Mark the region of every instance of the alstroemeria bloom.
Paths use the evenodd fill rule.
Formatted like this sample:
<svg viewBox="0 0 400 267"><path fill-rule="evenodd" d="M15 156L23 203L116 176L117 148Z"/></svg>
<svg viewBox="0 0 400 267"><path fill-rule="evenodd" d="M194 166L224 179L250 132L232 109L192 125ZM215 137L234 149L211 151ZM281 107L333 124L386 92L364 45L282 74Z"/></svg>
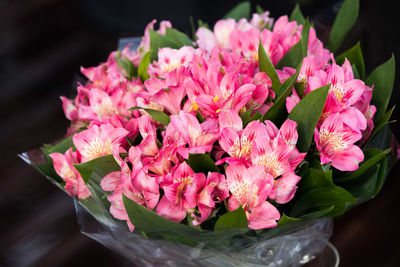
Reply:
<svg viewBox="0 0 400 267"><path fill-rule="evenodd" d="M58 153L53 153L49 155L52 159L54 168L57 173L65 182L65 188L68 193L72 196L76 196L80 199L84 199L90 196L91 194L80 174L72 164L79 163L77 159L77 153L70 148L64 154Z"/></svg>
<svg viewBox="0 0 400 267"><path fill-rule="evenodd" d="M244 130L238 132L233 128L227 127L222 130L219 140L219 142L223 150L228 153L230 157L236 159L240 159L250 161L250 158L255 138L259 136L264 138L265 134L264 125L258 121L253 121L248 124ZM216 163L219 163L226 161L230 161L233 159L225 158L220 161Z"/></svg>
<svg viewBox="0 0 400 267"><path fill-rule="evenodd" d="M158 65L162 72L169 72L181 66L187 66L192 60L194 52L194 48L187 46L183 47L179 49L165 48L160 48L158 52Z"/></svg>
<svg viewBox="0 0 400 267"><path fill-rule="evenodd" d="M226 49L230 48L229 43L229 39L230 33L236 28L236 23L234 19L229 19L225 20L218 20L214 26L214 32L211 31L204 27L201 27L197 30L196 35L198 38L197 42L200 48L206 49L210 52L216 46L221 48Z"/></svg>
<svg viewBox="0 0 400 267"><path fill-rule="evenodd" d="M209 120L200 124L195 116L189 113L180 112L180 114L171 116L171 122L176 130L176 131L180 133L184 140L189 144L189 148L181 147L179 152L184 158L188 158L189 153L201 153L210 152L212 148L212 144L218 139L218 132L217 123Z"/></svg>
<svg viewBox="0 0 400 267"><path fill-rule="evenodd" d="M300 181L301 177L296 175L292 172L287 172L289 173L284 173L281 178L277 179L275 183L272 191L269 197L269 198L274 200L278 203L280 204L284 204L288 202L293 198L295 193L297 189L297 183Z"/></svg>
<svg viewBox="0 0 400 267"><path fill-rule="evenodd" d="M128 135L129 132L123 128L116 128L110 124L103 124L99 126L95 125L90 126L88 129L81 132L73 136L73 142L75 146L79 152L81 156L81 161L85 162L105 155L112 154L113 146L119 144L123 138Z"/></svg>
<svg viewBox="0 0 400 267"><path fill-rule="evenodd" d="M167 177L162 185L165 194L160 201L157 207L157 214L173 221L178 222L182 221L187 216L187 212L191 212L197 206L196 200L197 194L204 184L206 179L205 175L202 173L194 173L187 163L184 162L177 166L173 173Z"/></svg>
<svg viewBox="0 0 400 267"><path fill-rule="evenodd" d="M229 196L229 192L226 181L225 176L218 173L214 172L212 173L208 173L207 179L203 188L199 194L198 192L197 199L197 204L200 214L200 218L193 213L192 216L196 219L192 221L194 225L200 225L200 223L204 221L208 218L215 207L215 203L218 203L224 200Z"/></svg>
<svg viewBox="0 0 400 267"><path fill-rule="evenodd" d="M298 136L296 128L297 127L297 123L288 119L284 122L279 130L277 128L271 121L265 121L265 134L261 135L258 135L254 141L254 147L251 154L251 161L253 165L265 167L265 171L270 174L275 178L276 178L285 173L289 173L294 171L298 165L305 157L306 153L301 153L297 150L296 145Z"/></svg>
<svg viewBox="0 0 400 267"><path fill-rule="evenodd" d="M277 221L280 217L279 211L270 203L266 201L266 200L272 189L274 180L272 176L264 172L264 168L257 166L247 168L244 164L230 164L226 169L227 183L231 195L228 201L228 207L230 211L236 210L240 205L244 210L248 219L248 227L254 229L260 229L273 227L277 225Z"/></svg>
<svg viewBox="0 0 400 267"><path fill-rule="evenodd" d="M353 171L357 169L360 162L364 161L364 155L362 151L358 146L354 145L355 142L361 139L362 135L358 132L353 130L345 125L340 114L332 114L324 121L319 130L320 131L315 130L314 137L318 150L321 151L321 155L320 159L322 164L326 164L331 162L332 166L342 171Z"/></svg>

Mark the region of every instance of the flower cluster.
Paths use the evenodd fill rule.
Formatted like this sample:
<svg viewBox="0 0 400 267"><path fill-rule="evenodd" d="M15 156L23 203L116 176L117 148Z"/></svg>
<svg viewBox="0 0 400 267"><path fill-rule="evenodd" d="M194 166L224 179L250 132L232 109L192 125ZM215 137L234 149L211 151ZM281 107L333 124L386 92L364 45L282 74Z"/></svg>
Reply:
<svg viewBox="0 0 400 267"><path fill-rule="evenodd" d="M69 149L65 154L57 153L51 154L55 170L66 183L65 188L71 195L83 198L90 196L90 192L73 164L83 163L111 154L121 169L110 173L101 180L101 188L110 193L107 197L111 204L110 211L115 218L126 221L131 231L135 228L129 219L123 203L123 195L164 217L176 222L186 219L196 227L214 215L224 202L230 212L242 207L246 214L250 229L260 229L274 227L281 216L276 206L288 202L293 198L301 177L296 174L299 164L307 157L296 146L298 140L297 123L287 118L279 128L270 120L244 119L243 115L265 114L275 102L276 91L272 90L272 78L259 69L258 47L260 42L274 66L301 38L303 26L283 15L275 23L266 13L253 15L250 21L229 19L217 21L212 31L204 27L198 28L196 47L184 46L179 49L164 47L158 50L158 58L147 66L148 79L131 76L121 64L121 60L136 69L150 49L150 31L154 31L155 20L147 26L142 42L135 52L128 47L119 52L112 52L107 61L99 66L80 70L89 79L85 85L79 84L77 96L72 100L62 97L64 111L71 124L68 134L73 136L74 149ZM304 59L297 81L304 87L304 94L300 96L294 88L293 94L285 100L288 112L310 92L330 83L328 98L314 134L315 144L312 148L320 151L322 165L329 163L338 170L349 171L357 169L364 156L356 142L366 140L372 131L375 107L370 105L372 90L354 76L348 60L341 66L336 65L329 52L316 37L315 30L310 28L307 55ZM190 154L204 154L216 163L215 171L206 173L194 171L189 162ZM277 71L282 84L297 70L286 67ZM170 22L163 21L157 33L163 37L172 26Z"/></svg>

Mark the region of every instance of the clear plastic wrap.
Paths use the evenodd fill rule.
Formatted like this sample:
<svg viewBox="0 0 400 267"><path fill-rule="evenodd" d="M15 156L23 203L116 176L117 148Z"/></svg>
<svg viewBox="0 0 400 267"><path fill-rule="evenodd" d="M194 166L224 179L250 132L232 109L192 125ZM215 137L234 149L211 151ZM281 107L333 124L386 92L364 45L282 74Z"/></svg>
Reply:
<svg viewBox="0 0 400 267"><path fill-rule="evenodd" d="M94 178L88 185L92 195L84 200L74 199L75 208L81 232L86 235L140 266L272 266L300 266L312 260L323 251L326 246L331 246L328 241L332 234L333 220L326 218L282 226L265 231L259 231L249 235L247 229L237 229L237 231L221 232L217 238L212 231L203 231L201 234L203 238L209 238L213 242L205 243L200 242L195 246L191 246L165 239L156 239L148 238L136 231L130 232L126 224L113 218L109 212L109 207L105 198L105 194L99 187L98 182ZM60 188L65 190L51 173L45 156L39 149L19 155L22 159L40 171L43 175Z"/></svg>
<svg viewBox="0 0 400 267"><path fill-rule="evenodd" d="M246 244L240 249L235 248L237 246L208 249L201 246L192 247L167 240L152 240L144 238L141 234L134 232L130 233L126 228L109 226L102 224L89 214L87 210L80 205L78 200L74 200L75 208L79 223L81 232L128 259L139 266L272 266L300 266L312 260L325 248L332 233L332 219L321 219L310 224L305 225L296 231L285 235L269 238L268 232L260 237L249 242L246 239Z"/></svg>

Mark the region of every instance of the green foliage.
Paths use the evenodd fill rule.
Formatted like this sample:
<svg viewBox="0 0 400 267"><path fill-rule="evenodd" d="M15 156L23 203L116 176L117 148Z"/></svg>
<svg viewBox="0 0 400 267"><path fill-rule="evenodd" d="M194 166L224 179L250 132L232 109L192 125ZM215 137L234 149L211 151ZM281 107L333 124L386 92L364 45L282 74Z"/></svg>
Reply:
<svg viewBox="0 0 400 267"><path fill-rule="evenodd" d="M248 20L250 19L251 11L251 6L250 2L246 1L242 2L237 5L226 14L223 18L224 19L232 18L236 20L237 21L241 19L241 18L245 18Z"/></svg>
<svg viewBox="0 0 400 267"><path fill-rule="evenodd" d="M330 34L328 47L334 54L338 50L342 42L351 28L352 28L356 21L358 16L359 8L359 0L345 0L341 7L332 27Z"/></svg>
<svg viewBox="0 0 400 267"><path fill-rule="evenodd" d="M188 163L192 170L197 173L200 172L204 173L206 175L210 172L219 172L219 170L212 159L211 158L208 154L189 154Z"/></svg>
<svg viewBox="0 0 400 267"><path fill-rule="evenodd" d="M345 62L345 58L346 58L350 61L351 65L356 67L358 75L360 79L364 80L365 74L365 65L363 56L362 51L360 46L360 42L356 42L358 43L352 47L335 58L336 64L341 65Z"/></svg>
<svg viewBox="0 0 400 267"><path fill-rule="evenodd" d="M288 114L286 108L286 98L292 93L292 89L294 86L299 74L301 67L301 63L297 68L296 73L291 76L279 87L277 91L277 95L276 99L274 103L267 111L263 116L262 121L269 120L273 122L278 126L282 124L286 119Z"/></svg>
<svg viewBox="0 0 400 267"><path fill-rule="evenodd" d="M292 12L290 16L290 21L297 21L299 25L300 24L304 24L305 20L305 19L300 9L300 8L299 4L296 4L295 7Z"/></svg>
<svg viewBox="0 0 400 267"><path fill-rule="evenodd" d="M328 92L331 85L326 85L322 87L308 93L293 109L290 113L288 118L297 122L298 139L297 146L300 152L307 152L311 144L313 137L315 128L320 117L327 98Z"/></svg>
<svg viewBox="0 0 400 267"><path fill-rule="evenodd" d="M376 68L368 77L365 83L370 86L374 85L372 97L371 104L375 106L377 110L374 117L374 123L378 122L382 118L386 112L387 107L392 93L394 83L395 75L395 63L394 54L390 59L381 65Z"/></svg>
<svg viewBox="0 0 400 267"><path fill-rule="evenodd" d="M303 58L307 56L308 43L310 26L308 19L304 23L303 27L301 40L290 49L282 58L276 65L276 68L280 69L284 67L291 67L295 68L299 65Z"/></svg>
<svg viewBox="0 0 400 267"><path fill-rule="evenodd" d="M121 169L113 157L113 155L108 155L101 157L82 163L73 165L78 171L86 184L90 179L94 179L98 181L109 173L115 171L120 171Z"/></svg>
<svg viewBox="0 0 400 267"><path fill-rule="evenodd" d="M120 52L118 51L117 55L115 57L117 63L120 68L124 71L125 75L128 80L132 80L132 78L137 76L138 75L138 71L137 67L134 66L131 60L127 57L125 56L122 60Z"/></svg>
<svg viewBox="0 0 400 267"><path fill-rule="evenodd" d="M158 56L158 52L159 48L168 47L178 49L184 46L193 46L192 40L185 34L175 29L169 28L167 26L165 36L153 30L150 30L150 46L151 52L150 61L157 60Z"/></svg>
<svg viewBox="0 0 400 267"><path fill-rule="evenodd" d="M150 109L146 108L139 107L135 107L128 110L137 110L141 109L146 111L153 119L162 124L166 126L169 124L170 120L169 116L165 113L161 111L157 110Z"/></svg>
<svg viewBox="0 0 400 267"><path fill-rule="evenodd" d="M230 212L228 212L224 215L220 216L215 225L215 231L232 228L239 228L237 229L243 228L247 229L248 227L248 223L247 218L245 212L242 207L240 207L234 211Z"/></svg>
<svg viewBox="0 0 400 267"><path fill-rule="evenodd" d="M280 80L272 63L269 57L265 51L260 39L258 50L259 66L259 71L262 72L266 73L268 76L272 81L272 89L276 92L281 85Z"/></svg>
<svg viewBox="0 0 400 267"><path fill-rule="evenodd" d="M151 51L152 50L150 50L143 56L139 65L138 72L138 74L142 82L143 82L149 78L150 77L147 70L150 63Z"/></svg>

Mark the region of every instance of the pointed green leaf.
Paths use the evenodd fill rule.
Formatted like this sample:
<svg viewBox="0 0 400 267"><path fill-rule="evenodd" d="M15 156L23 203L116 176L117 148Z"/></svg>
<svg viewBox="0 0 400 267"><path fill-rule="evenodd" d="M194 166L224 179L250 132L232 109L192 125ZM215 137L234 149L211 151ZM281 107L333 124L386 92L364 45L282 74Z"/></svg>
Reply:
<svg viewBox="0 0 400 267"><path fill-rule="evenodd" d="M186 225L174 222L164 218L158 215L152 211L138 204L127 197L123 194L123 202L130 221L135 227L135 231L145 232L147 236L152 237L159 237L165 235L170 235L169 238L182 240L182 237L186 242L193 241L192 237L194 238L199 235L200 235L201 231L192 228ZM172 237L171 235L178 235L178 237Z"/></svg>
<svg viewBox="0 0 400 267"><path fill-rule="evenodd" d="M149 78L150 77L148 73L148 67L150 63L151 51L150 49L144 56L143 56L140 62L138 70L138 74L142 82L143 82Z"/></svg>
<svg viewBox="0 0 400 267"><path fill-rule="evenodd" d="M366 81L366 85L370 86L374 85L372 97L371 104L375 106L377 110L374 117L374 122L378 121L383 117L385 113L392 93L395 77L395 63L394 54L390 59L381 65L376 68L368 77Z"/></svg>
<svg viewBox="0 0 400 267"><path fill-rule="evenodd" d="M276 124L276 125L280 125L284 122L287 117L286 102L286 98L292 93L292 89L294 86L298 76L301 68L301 63L297 68L297 69L296 73L289 77L282 85L277 91L277 98L274 103L263 116L262 121L269 120L270 120Z"/></svg>
<svg viewBox="0 0 400 267"><path fill-rule="evenodd" d="M246 1L245 1L243 2L242 2L237 5L226 14L223 18L224 19L232 18L236 20L237 21L243 18L245 18L248 20L250 19L251 11L251 6L250 2Z"/></svg>
<svg viewBox="0 0 400 267"><path fill-rule="evenodd" d="M136 77L137 75L137 69L129 58L125 56L123 60L121 57L121 54L118 52L115 57L116 61L118 65L125 73L126 77L128 80L132 80L132 77Z"/></svg>
<svg viewBox="0 0 400 267"><path fill-rule="evenodd" d="M272 63L269 57L265 51L261 42L260 40L258 49L259 67L259 71L267 74L270 79L271 77L272 83L272 88L276 93L278 89L281 85L280 80Z"/></svg>
<svg viewBox="0 0 400 267"><path fill-rule="evenodd" d="M227 213L221 216L220 216L215 225L215 231L232 228L248 228L248 223L247 218L245 212L242 207L240 207L234 211L230 212Z"/></svg>
<svg viewBox="0 0 400 267"><path fill-rule="evenodd" d="M329 43L328 47L334 54L340 46L345 37L349 31L353 26L357 20L359 9L359 0L345 0L342 5L332 27L329 38Z"/></svg>
<svg viewBox="0 0 400 267"><path fill-rule="evenodd" d="M354 204L355 202L354 198L349 192L342 188L337 186L333 187L329 186L324 186L313 189L302 195L295 201L290 213L291 217L298 217L311 212L318 211L325 209L330 206L334 206L333 210L323 215L326 217L337 217L343 214L348 208L350 204Z"/></svg>
<svg viewBox="0 0 400 267"><path fill-rule="evenodd" d="M310 26L308 19L305 22L303 27L301 40L290 49L282 58L276 65L276 68L280 69L284 67L296 67L299 65L303 58L307 56L308 43Z"/></svg>
<svg viewBox="0 0 400 267"><path fill-rule="evenodd" d="M257 14L263 14L265 12L263 8L258 4L256 6L256 10Z"/></svg>
<svg viewBox="0 0 400 267"><path fill-rule="evenodd" d="M311 190L318 187L334 187L335 185L332 180L332 170L326 171L324 171L309 167L301 174L302 178L299 183L298 186L298 190L295 194L301 194L303 193Z"/></svg>
<svg viewBox="0 0 400 267"><path fill-rule="evenodd" d="M334 205L326 205L326 208L324 205L320 205L319 208L319 210L302 215L300 218L307 219L313 219L320 218L324 217L332 211L335 207Z"/></svg>
<svg viewBox="0 0 400 267"><path fill-rule="evenodd" d="M141 109L146 111L150 116L158 122L166 126L169 124L170 120L169 116L165 113L161 111L157 110L150 109L139 107L135 107L128 110L137 110Z"/></svg>
<svg viewBox="0 0 400 267"><path fill-rule="evenodd" d="M365 71L365 65L363 56L362 51L360 46L360 42L358 42L358 43L340 55L335 58L336 64L341 65L345 62L345 58L346 58L350 61L351 65L355 65L358 71L359 76L362 80L364 79Z"/></svg>
<svg viewBox="0 0 400 267"><path fill-rule="evenodd" d="M82 163L73 165L79 172L83 180L87 183L89 179L94 179L99 181L106 175L114 171L120 171L121 167L117 163L113 157L113 155L107 155L102 157L101 157Z"/></svg>
<svg viewBox="0 0 400 267"><path fill-rule="evenodd" d="M300 9L300 7L298 3L296 3L295 7L292 12L290 16L290 21L297 21L299 25L300 24L304 24L305 20L305 19Z"/></svg>
<svg viewBox="0 0 400 267"><path fill-rule="evenodd" d="M326 85L322 87L308 93L293 109L290 113L288 118L297 122L297 129L299 137L298 139L297 146L300 152L307 152L311 144L314 134L314 130L320 117L327 98L328 92L331 85Z"/></svg>
<svg viewBox="0 0 400 267"><path fill-rule="evenodd" d="M183 33L173 29L167 27L165 35L163 35L153 30L149 30L150 36L150 40L151 58L150 56L151 61L156 60L157 60L158 56L158 52L159 48L168 47L175 49L178 49L184 46L193 46L192 42L188 36Z"/></svg>
<svg viewBox="0 0 400 267"><path fill-rule="evenodd" d="M284 212L278 222L278 227L280 227L284 225L290 224L297 221L302 220L299 218L295 218L288 216L287 216Z"/></svg>
<svg viewBox="0 0 400 267"><path fill-rule="evenodd" d="M218 168L217 167L214 162L209 155L205 154L189 154L188 163L192 170L197 173L201 172L207 175L209 171L210 172L219 172Z"/></svg>

